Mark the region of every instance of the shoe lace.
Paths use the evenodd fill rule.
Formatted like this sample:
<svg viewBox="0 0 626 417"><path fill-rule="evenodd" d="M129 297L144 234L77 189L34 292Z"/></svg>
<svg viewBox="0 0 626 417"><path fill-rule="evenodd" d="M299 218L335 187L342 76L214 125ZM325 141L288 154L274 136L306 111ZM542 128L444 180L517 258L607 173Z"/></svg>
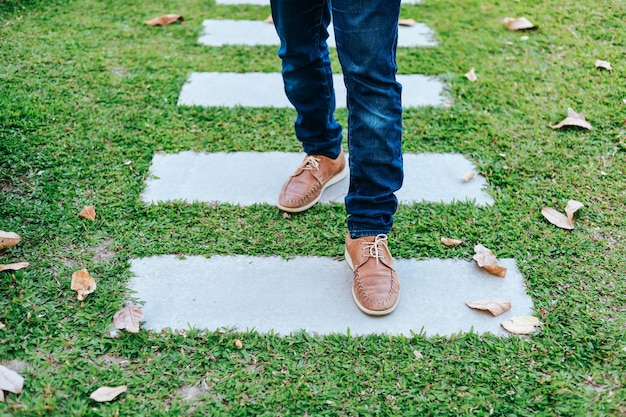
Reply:
<svg viewBox="0 0 626 417"><path fill-rule="evenodd" d="M381 258L385 259L384 258L383 253L380 249L381 245L386 245L387 240L387 235L383 234L380 234L376 236L374 241L370 242L362 242L363 248L369 251L369 256L376 259L377 264L379 264Z"/></svg>
<svg viewBox="0 0 626 417"><path fill-rule="evenodd" d="M315 157L311 155L307 155L302 163L299 168L301 168L307 170L319 170L319 165L320 159Z"/></svg>

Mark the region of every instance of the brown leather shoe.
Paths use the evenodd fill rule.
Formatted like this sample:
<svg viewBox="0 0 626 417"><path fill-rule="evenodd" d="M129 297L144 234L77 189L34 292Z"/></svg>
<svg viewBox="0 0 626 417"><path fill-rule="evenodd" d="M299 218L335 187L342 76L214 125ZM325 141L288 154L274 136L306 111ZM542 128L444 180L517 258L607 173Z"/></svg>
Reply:
<svg viewBox="0 0 626 417"><path fill-rule="evenodd" d="M321 155L307 155L304 159L302 163L293 174L289 178L283 186L278 201L278 207L287 212L301 212L311 207L318 202L324 189L342 180L347 174L346 159L342 150L340 154L335 160Z"/></svg>
<svg viewBox="0 0 626 417"><path fill-rule="evenodd" d="M400 285L398 276L393 264L393 260L387 245L387 236L383 234L353 239L348 232L346 239L345 259L354 272L353 291L353 297L359 309L368 315L379 316L391 313L398 306Z"/></svg>

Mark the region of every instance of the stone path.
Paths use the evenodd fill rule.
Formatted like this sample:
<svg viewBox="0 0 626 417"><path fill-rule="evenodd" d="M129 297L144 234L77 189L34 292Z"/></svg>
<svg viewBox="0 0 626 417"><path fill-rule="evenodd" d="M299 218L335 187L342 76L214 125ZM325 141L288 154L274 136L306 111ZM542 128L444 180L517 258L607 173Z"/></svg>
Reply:
<svg viewBox="0 0 626 417"><path fill-rule="evenodd" d="M428 260L399 259L397 264L402 286L399 308L389 316L375 318L364 315L356 308L351 295L351 271L342 260L318 257L299 257L287 260L277 257L217 256L210 258L191 256L182 259L172 254L131 260L132 281L130 287L135 297L144 303L145 327L150 329L199 327L212 330L224 327L286 334L301 330L319 334L338 333L364 334L379 333L411 335L410 332L446 335L473 330L479 333L505 334L498 324L509 317L532 314L533 302L525 293L524 281L513 259L498 259L509 270L505 279L492 276L476 266L473 261L432 259ZM204 153L182 152L174 155L155 154L143 200L153 204L173 200L200 201L247 205L259 203L274 204L282 182L302 160L302 154L277 152L255 153ZM460 178L476 168L460 154L406 154L406 181L398 196L401 202L410 204L425 201L447 202L470 199L477 205L494 204L485 190L486 180L478 176L466 184ZM182 88L178 105L210 106L291 107L284 95L280 74L192 73ZM226 22L206 21L200 43L217 46L235 43L250 45L276 43L276 36L267 30L271 25L246 22ZM444 85L436 78L414 74L398 76L403 86L403 107L450 105L443 93ZM512 310L497 318L467 308L464 302L496 297L512 301ZM431 47L432 33L427 27L419 26L415 32L405 31L406 39L420 39L411 47ZM328 189L321 202L342 201L347 186L345 181ZM345 106L345 89L340 75L335 76L338 106ZM222 4L250 3L268 5L269 0L217 0Z"/></svg>

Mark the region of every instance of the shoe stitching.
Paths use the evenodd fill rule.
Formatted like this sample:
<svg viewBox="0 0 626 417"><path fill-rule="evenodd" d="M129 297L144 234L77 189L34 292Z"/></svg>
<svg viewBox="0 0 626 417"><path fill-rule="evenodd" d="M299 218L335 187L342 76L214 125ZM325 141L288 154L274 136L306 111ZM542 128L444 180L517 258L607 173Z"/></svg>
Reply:
<svg viewBox="0 0 626 417"><path fill-rule="evenodd" d="M380 250L380 245L387 246L387 235L383 234L378 234L373 242L362 241L362 251L366 251L369 253L363 256L374 258L376 259L377 264L379 264L381 259L385 259L384 252ZM396 286L396 280L393 274L393 268L389 267L391 270L391 287L387 296L384 300L373 300L368 296L363 287L361 280L360 273L355 270L355 280L357 283L360 293L364 300L370 301L374 304L383 305L387 303L392 297L395 292Z"/></svg>

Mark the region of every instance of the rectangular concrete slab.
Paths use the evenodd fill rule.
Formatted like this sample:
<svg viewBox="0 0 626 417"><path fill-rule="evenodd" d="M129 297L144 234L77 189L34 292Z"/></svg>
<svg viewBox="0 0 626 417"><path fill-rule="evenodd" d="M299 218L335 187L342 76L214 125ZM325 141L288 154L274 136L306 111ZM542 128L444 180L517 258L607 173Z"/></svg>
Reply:
<svg viewBox="0 0 626 417"><path fill-rule="evenodd" d="M160 201L215 202L238 204L244 206L260 203L275 205L282 185L301 163L304 157L304 153L267 152L207 153L186 151L175 154L158 153L154 155L146 188L142 196L144 202L156 204ZM403 155L405 176L403 187L397 193L398 201L403 204L426 202L438 202L471 201L480 206L493 204L493 200L486 192L487 183L484 177L477 175L469 182L464 182L463 177L469 172L476 172L476 168L463 155L428 153L424 154L407 154ZM327 188L320 199L321 203L342 202L348 190L349 182L347 178Z"/></svg>
<svg viewBox="0 0 626 417"><path fill-rule="evenodd" d="M278 46L280 42L273 24L261 21L245 20L204 20L203 25L203 30L198 40L199 43L210 46L237 45L274 45ZM412 26L398 26L398 47L414 47L437 46L433 32L425 23L417 23ZM328 30L330 35L327 41L329 47L336 47L334 31L331 23Z"/></svg>
<svg viewBox="0 0 626 417"><path fill-rule="evenodd" d="M221 256L210 257L192 256L182 259L172 254L131 260L132 279L130 285L134 297L143 302L145 327L159 331L164 328L185 329L191 327L215 330L225 327L241 330L253 329L263 333L272 331L284 335L301 330L316 334L346 333L349 328L352 335L379 334L406 335L423 330L428 335L446 335L473 330L478 333L507 334L498 324L510 317L533 314L533 300L526 294L523 278L513 259L500 259L499 264L509 268L505 279L490 275L474 263L463 260L396 260L401 286L400 303L394 313L384 317L370 317L360 312L352 299L352 272L344 261L318 257L298 257L287 260L277 257ZM498 317L468 308L464 302L500 298L511 302L512 310Z"/></svg>
<svg viewBox="0 0 626 417"><path fill-rule="evenodd" d="M260 107L292 107L285 94L281 73L229 73L213 72L203 73L195 72L190 74L186 82L183 86L177 104L189 106L218 106L233 107L237 106ZM444 85L438 78L422 75L397 75L397 81L403 85L402 104L404 108L427 106L447 106L449 101L444 95ZM341 74L334 74L333 80L336 96L337 108L346 107L346 88Z"/></svg>

